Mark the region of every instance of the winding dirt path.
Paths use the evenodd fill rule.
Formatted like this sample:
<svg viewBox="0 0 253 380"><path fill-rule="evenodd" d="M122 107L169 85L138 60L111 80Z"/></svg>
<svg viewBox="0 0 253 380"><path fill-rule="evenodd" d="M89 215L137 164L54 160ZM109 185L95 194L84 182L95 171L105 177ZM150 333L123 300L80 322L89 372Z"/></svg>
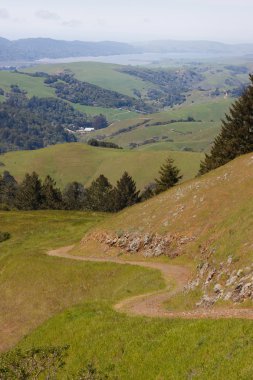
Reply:
<svg viewBox="0 0 253 380"><path fill-rule="evenodd" d="M47 252L49 256L59 257L67 259L92 262L109 262L126 265L131 265L160 270L167 286L163 290L132 297L125 299L114 305L114 309L119 312L124 312L130 315L137 315L150 317L171 318L198 319L209 318L213 319L226 318L232 318L253 319L253 309L234 309L230 308L224 309L206 309L200 308L187 311L172 311L164 309L164 303L170 299L173 296L181 292L188 281L190 277L190 271L187 267L156 262L134 261L129 261L114 257L90 257L76 256L69 254L73 246L69 246ZM176 284L172 289L171 285L172 282Z"/></svg>

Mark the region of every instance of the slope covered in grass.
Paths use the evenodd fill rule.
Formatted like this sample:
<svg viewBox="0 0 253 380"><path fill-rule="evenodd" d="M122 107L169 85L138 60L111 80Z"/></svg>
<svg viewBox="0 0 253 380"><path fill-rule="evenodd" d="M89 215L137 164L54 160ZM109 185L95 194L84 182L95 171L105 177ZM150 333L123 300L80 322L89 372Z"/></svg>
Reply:
<svg viewBox="0 0 253 380"><path fill-rule="evenodd" d="M125 170L135 179L139 188L142 188L154 179L157 175L160 167L168 155L175 159L175 163L181 169L184 176L184 180L194 177L198 170L200 161L203 157L201 153L181 152L172 152L164 151L158 152L132 151L113 149L92 147L85 144L77 143L69 144L57 145L47 148L34 151L25 151L11 152L1 156L1 161L5 166L0 166L0 172L7 170L19 180L21 180L26 172L30 172L35 171L43 177L49 174L56 180L58 185L62 187L72 181L78 181L86 185L90 184L92 180L103 174L108 177L113 184L119 179Z"/></svg>
<svg viewBox="0 0 253 380"><path fill-rule="evenodd" d="M105 223L100 229L108 230L114 233L120 231L157 233L163 235L168 234L192 237L194 240L183 246L181 254L185 254L188 261L198 263L201 258L201 248L206 246L208 253L214 249L216 262L227 259L229 255L233 256L235 261L239 260L241 264L251 262L253 249L253 155L249 154L240 157L206 175L197 178L178 185L173 188L146 202L124 210L112 218L109 224Z"/></svg>
<svg viewBox="0 0 253 380"><path fill-rule="evenodd" d="M49 257L44 254L49 250L62 245L69 245L77 242L87 230L103 219L106 215L91 213L69 212L0 212L0 231L7 231L11 234L11 238L0 245L0 286L1 290L0 305L0 350L6 349L14 344L23 336L53 315L62 311L69 307L86 302L93 302L112 303L129 295L158 288L164 284L158 272L144 270L138 267L121 266L113 264L105 264L81 263Z"/></svg>
<svg viewBox="0 0 253 380"><path fill-rule="evenodd" d="M115 121L107 128L102 131L96 131L91 134L92 136L103 135L104 138L125 147L127 147L133 143L141 146L141 149L155 150L164 149L164 147L169 150L182 150L186 149L196 151L208 151L220 129L220 121L228 110L231 100L218 99L220 100L212 100L202 103L185 104L157 113L149 115L143 115L133 118L129 113L129 118L125 120Z"/></svg>
<svg viewBox="0 0 253 380"><path fill-rule="evenodd" d="M158 272L144 270L140 268L114 264L88 263L49 257L42 255L47 249L76 243L85 233L89 235L95 231L122 232L127 229L129 233L150 231L161 234L172 233L188 233L196 235L197 239L185 246L184 255L172 261L167 258L160 259L176 264L186 262L193 267L203 258L199 246L208 243L214 251L217 262L231 254L238 264L252 262L253 200L252 196L253 164L252 155L246 155L200 178L186 182L140 205L135 206L103 220L103 215L62 212L1 213L0 227L10 231L13 238L1 244L0 262L2 271L1 287L4 291L0 301L4 319L1 324L4 347L12 346L24 333L31 332L18 345L24 349L45 345L70 345L66 366L59 375L59 379L66 379L90 362L109 375L109 379L174 379L178 380L191 378L202 379L251 379L253 371L252 364L252 321L240 319L214 320L171 320L155 318L133 317L115 312L112 308L116 301L138 293L142 293L161 288L163 284ZM78 254L105 255L102 245L90 246L77 244ZM172 301L167 307L185 307L185 299L179 298ZM42 325L31 331L44 321Z"/></svg>

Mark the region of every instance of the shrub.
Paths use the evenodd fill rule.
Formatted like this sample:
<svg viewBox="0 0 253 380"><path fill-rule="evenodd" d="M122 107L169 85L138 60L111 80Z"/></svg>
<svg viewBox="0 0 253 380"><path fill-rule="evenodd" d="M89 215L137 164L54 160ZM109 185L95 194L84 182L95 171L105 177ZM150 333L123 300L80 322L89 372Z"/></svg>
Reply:
<svg viewBox="0 0 253 380"><path fill-rule="evenodd" d="M11 238L9 237L11 236L10 233L6 232L1 232L0 230L0 243L5 241Z"/></svg>

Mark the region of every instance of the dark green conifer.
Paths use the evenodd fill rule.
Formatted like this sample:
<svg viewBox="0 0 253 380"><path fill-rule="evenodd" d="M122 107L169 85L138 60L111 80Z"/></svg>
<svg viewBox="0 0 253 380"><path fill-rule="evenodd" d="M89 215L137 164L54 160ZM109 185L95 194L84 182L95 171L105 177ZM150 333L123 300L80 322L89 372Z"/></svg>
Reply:
<svg viewBox="0 0 253 380"><path fill-rule="evenodd" d="M0 204L7 206L11 208L14 206L14 201L16 196L18 185L15 179L8 171L4 171L3 175L1 176L0 177Z"/></svg>
<svg viewBox="0 0 253 380"><path fill-rule="evenodd" d="M133 205L139 201L139 192L136 188L136 184L130 175L126 172L125 171L119 181L117 181L117 184L114 193L115 211L117 211L129 206Z"/></svg>
<svg viewBox="0 0 253 380"><path fill-rule="evenodd" d="M93 181L87 191L86 205L87 209L97 211L113 211L112 192L112 186L108 180L104 175L100 175L97 179Z"/></svg>
<svg viewBox="0 0 253 380"><path fill-rule="evenodd" d="M158 179L155 179L156 185L156 189L155 191L157 195L161 192L165 191L170 188L174 186L182 177L182 175L179 175L180 171L177 167L172 164L174 164L174 160L170 158L167 158L166 162L162 165L159 172L160 176Z"/></svg>
<svg viewBox="0 0 253 380"><path fill-rule="evenodd" d="M86 194L84 187L81 183L77 182L73 182L68 184L65 188L63 192L63 200L64 208L68 210L80 210L84 208L84 205Z"/></svg>
<svg viewBox="0 0 253 380"><path fill-rule="evenodd" d="M216 138L210 154L206 154L205 158L200 167L199 174L203 174L225 164L236 157L243 154L249 153L253 151L253 76L250 75L251 82L241 97L238 98L231 107L228 114L225 115L225 120L222 120L222 128L220 133Z"/></svg>
<svg viewBox="0 0 253 380"><path fill-rule="evenodd" d="M41 208L42 206L43 201L42 190L41 180L39 178L37 173L33 172L30 176L30 174L26 174L24 179L20 185L18 189L17 194L15 201L16 205L19 209L26 210L37 210Z"/></svg>
<svg viewBox="0 0 253 380"><path fill-rule="evenodd" d="M42 185L42 193L43 201L42 208L45 209L60 209L62 206L62 195L60 189L56 188L56 182L48 175L47 175Z"/></svg>

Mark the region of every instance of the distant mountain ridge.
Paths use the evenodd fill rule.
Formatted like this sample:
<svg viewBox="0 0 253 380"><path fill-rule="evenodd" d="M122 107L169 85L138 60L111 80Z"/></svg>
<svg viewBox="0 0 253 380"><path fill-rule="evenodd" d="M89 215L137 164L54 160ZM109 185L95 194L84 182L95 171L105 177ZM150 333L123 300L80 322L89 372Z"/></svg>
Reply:
<svg viewBox="0 0 253 380"><path fill-rule="evenodd" d="M129 54L138 52L136 48L126 43L106 41L98 42L68 41L51 39L49 38L37 38L21 39L13 41L0 37L0 62L14 61L33 61L45 58L65 58L70 57L114 55Z"/></svg>
<svg viewBox="0 0 253 380"><path fill-rule="evenodd" d="M155 53L207 53L227 55L227 54L232 55L239 56L253 53L253 43L243 44L228 44L220 42L200 40L192 41L165 40L164 40L153 40L155 41L144 42L140 42L133 45L139 50L141 49L146 52Z"/></svg>
<svg viewBox="0 0 253 380"><path fill-rule="evenodd" d="M0 37L0 62L30 62L45 58L54 59L74 57L103 56L116 55L150 53L181 53L204 54L209 54L227 56L246 56L251 57L253 54L253 44L228 44L212 41L188 41L162 40L134 43L131 44L127 43L111 41L92 42L86 41L67 41L48 38L33 38L14 40L13 41Z"/></svg>

